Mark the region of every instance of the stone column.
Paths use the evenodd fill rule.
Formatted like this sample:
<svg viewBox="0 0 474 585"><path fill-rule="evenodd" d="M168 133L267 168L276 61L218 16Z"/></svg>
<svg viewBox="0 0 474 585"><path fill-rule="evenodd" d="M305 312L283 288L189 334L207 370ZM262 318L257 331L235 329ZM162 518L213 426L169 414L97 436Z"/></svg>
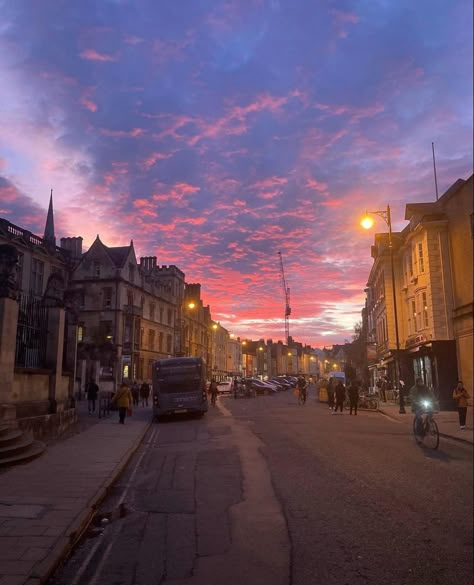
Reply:
<svg viewBox="0 0 474 585"><path fill-rule="evenodd" d="M7 403L11 403L11 397L13 389L13 381L15 361L16 341L18 314L18 305L17 301L10 298L0 298L0 400L0 404Z"/></svg>
<svg viewBox="0 0 474 585"><path fill-rule="evenodd" d="M18 316L17 289L18 291L17 278L18 252L14 246L3 243L0 247L0 382L0 419L5 417L12 418L14 406L12 400L15 359Z"/></svg>
<svg viewBox="0 0 474 585"><path fill-rule="evenodd" d="M46 357L47 365L52 371L49 384L49 412L53 413L57 412L58 406L58 398L61 399L60 391L62 376L62 369L64 338L65 310L60 307L50 307L48 310L48 335Z"/></svg>

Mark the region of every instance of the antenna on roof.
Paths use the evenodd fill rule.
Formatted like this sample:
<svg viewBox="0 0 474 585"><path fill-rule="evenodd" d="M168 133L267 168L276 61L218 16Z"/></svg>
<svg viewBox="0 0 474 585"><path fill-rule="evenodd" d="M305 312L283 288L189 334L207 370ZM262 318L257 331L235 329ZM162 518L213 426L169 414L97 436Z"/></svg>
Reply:
<svg viewBox="0 0 474 585"><path fill-rule="evenodd" d="M434 142L432 142L432 147L433 161L434 173L435 187L436 197L436 201L438 201L438 190L437 177L436 168L435 153Z"/></svg>

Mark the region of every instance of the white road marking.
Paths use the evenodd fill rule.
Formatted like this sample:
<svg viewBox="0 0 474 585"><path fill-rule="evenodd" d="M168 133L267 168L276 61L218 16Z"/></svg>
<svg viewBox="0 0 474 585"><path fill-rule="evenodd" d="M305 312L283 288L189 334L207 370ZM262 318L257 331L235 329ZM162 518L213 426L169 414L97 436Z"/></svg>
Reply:
<svg viewBox="0 0 474 585"><path fill-rule="evenodd" d="M155 445L159 432L159 428L155 427L152 432L150 439L135 466L129 480L125 486L117 506L119 508L124 501L129 489L133 483L133 480L137 472L142 460L152 445ZM98 577L99 577L104 565L110 554L110 551L120 531L121 524L116 524L112 533L110 542L106 549L102 558L97 567L93 576L88 585L96 585ZM78 585L90 562L93 557L102 543L102 539L99 538L86 557L80 566L71 585Z"/></svg>

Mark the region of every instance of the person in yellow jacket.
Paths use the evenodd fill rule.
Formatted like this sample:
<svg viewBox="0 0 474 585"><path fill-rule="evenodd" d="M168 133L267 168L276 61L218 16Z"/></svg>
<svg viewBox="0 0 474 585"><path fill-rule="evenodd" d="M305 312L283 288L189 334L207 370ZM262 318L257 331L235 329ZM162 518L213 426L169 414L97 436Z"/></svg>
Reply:
<svg viewBox="0 0 474 585"><path fill-rule="evenodd" d="M131 406L133 398L132 399L132 394L128 386L124 383L122 383L113 398L113 402L117 405L119 413L119 423L124 425L126 415L128 410Z"/></svg>
<svg viewBox="0 0 474 585"><path fill-rule="evenodd" d="M462 381L458 381L457 387L453 390L453 399L456 401L458 410L459 418L460 429L465 429L467 409L468 405L468 400L470 397L467 391L464 386Z"/></svg>

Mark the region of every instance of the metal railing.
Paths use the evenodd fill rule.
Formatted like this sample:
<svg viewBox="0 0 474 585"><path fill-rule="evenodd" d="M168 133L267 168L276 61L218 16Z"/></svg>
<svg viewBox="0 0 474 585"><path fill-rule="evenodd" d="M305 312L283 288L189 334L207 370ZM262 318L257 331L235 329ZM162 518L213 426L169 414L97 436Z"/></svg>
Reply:
<svg viewBox="0 0 474 585"><path fill-rule="evenodd" d="M19 300L19 306L17 330L16 341L15 366L19 367L36 369L47 367L46 359L48 331L48 309L41 304L41 299L33 295L21 293Z"/></svg>

